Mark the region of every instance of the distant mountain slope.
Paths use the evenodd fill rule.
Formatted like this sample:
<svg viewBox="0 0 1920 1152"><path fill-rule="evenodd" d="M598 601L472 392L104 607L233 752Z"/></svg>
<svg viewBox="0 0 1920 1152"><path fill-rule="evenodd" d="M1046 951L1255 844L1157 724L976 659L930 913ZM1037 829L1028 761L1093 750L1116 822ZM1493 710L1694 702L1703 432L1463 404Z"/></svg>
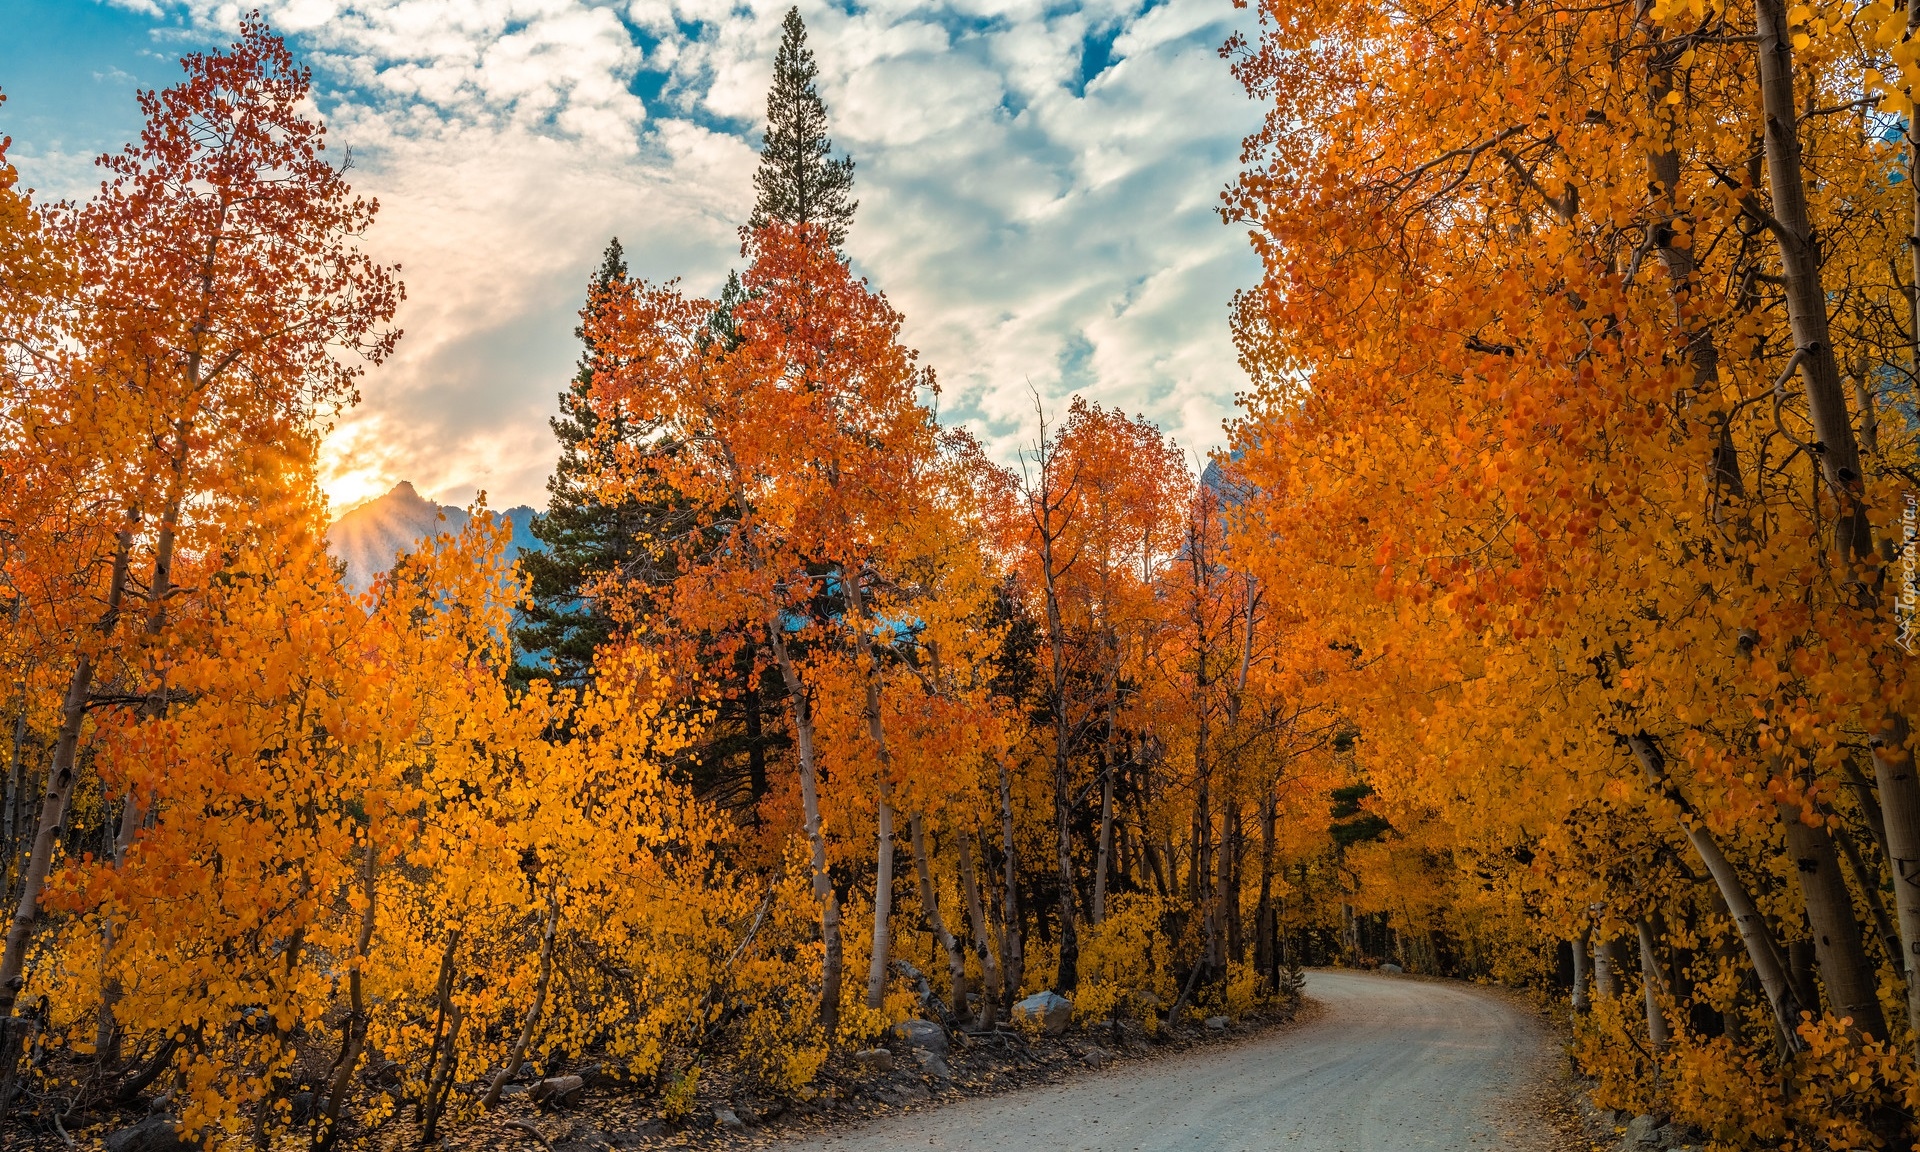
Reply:
<svg viewBox="0 0 1920 1152"><path fill-rule="evenodd" d="M470 518L463 508L438 505L420 496L410 482L403 481L383 496L342 515L328 530L329 553L346 563L346 580L356 594L370 587L375 577L389 569L398 553L413 550L420 540L442 532L455 533L462 529ZM512 529L506 559L513 560L522 552L543 550L545 546L532 535L531 523L536 511L528 506L519 506L500 512Z"/></svg>

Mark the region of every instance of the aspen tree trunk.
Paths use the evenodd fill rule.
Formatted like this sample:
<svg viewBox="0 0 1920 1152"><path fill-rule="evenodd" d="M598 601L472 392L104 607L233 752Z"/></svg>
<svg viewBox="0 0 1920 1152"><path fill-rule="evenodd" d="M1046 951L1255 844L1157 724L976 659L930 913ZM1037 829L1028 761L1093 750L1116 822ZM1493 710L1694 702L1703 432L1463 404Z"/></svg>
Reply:
<svg viewBox="0 0 1920 1152"><path fill-rule="evenodd" d="M748 742L749 789L752 801L757 805L765 796L769 788L766 757L766 749L763 732L761 687L758 670L750 659L743 699L744 726ZM757 826L760 819L757 810L754 817Z"/></svg>
<svg viewBox="0 0 1920 1152"><path fill-rule="evenodd" d="M21 697L20 708L15 721L5 799L4 825L0 832L0 851L5 853L4 859L0 859L0 898L11 901L18 852L17 847L20 804L26 785L24 752L28 727L28 683L23 675L20 689Z"/></svg>
<svg viewBox="0 0 1920 1152"><path fill-rule="evenodd" d="M337 1141L340 1115L345 1095L364 1048L369 1022L362 987L362 974L368 960L376 923L376 873L378 849L370 834L361 871L362 896L364 900L353 963L348 973L349 1015L343 1027L342 1050L329 1088L322 1118L322 1127L312 1146L320 1150L330 1149Z"/></svg>
<svg viewBox="0 0 1920 1152"><path fill-rule="evenodd" d="M1075 922L1075 887L1072 869L1070 829L1070 750L1071 732L1067 696L1068 679L1063 618L1057 580L1065 570L1056 557L1057 539L1073 518L1070 510L1057 522L1055 516L1066 510L1077 476L1056 493L1058 450L1047 445L1044 421L1042 417L1039 456L1040 490L1027 496L1039 546L1050 660L1050 700L1054 742L1052 758L1059 899L1060 934L1058 966L1053 983L1055 992L1070 993L1077 985L1077 936Z"/></svg>
<svg viewBox="0 0 1920 1152"><path fill-rule="evenodd" d="M865 713L869 737L874 744L879 774L876 887L873 917L872 948L866 1003L869 1008L879 1008L883 1005L890 946L890 922L893 900L894 835L890 777L891 759L885 733L881 704L881 671L870 630L874 623L867 610L858 573L849 574L842 569L841 580L855 624L854 634L858 654L865 667Z"/></svg>
<svg viewBox="0 0 1920 1152"><path fill-rule="evenodd" d="M1604 937L1595 944L1593 962L1596 994L1605 999L1614 999L1620 994L1618 957L1613 940Z"/></svg>
<svg viewBox="0 0 1920 1152"><path fill-rule="evenodd" d="M986 914L974 870L971 832L963 826L958 835L959 874L966 903L976 956L981 972L981 1004L977 1018L977 1028L991 1028L998 1018L998 1007L1003 995L1001 975L990 940Z"/></svg>
<svg viewBox="0 0 1920 1152"><path fill-rule="evenodd" d="M1589 950L1592 932L1591 927L1586 927L1571 941L1574 973L1571 1006L1575 1017L1584 1016L1590 1012L1589 985Z"/></svg>
<svg viewBox="0 0 1920 1152"><path fill-rule="evenodd" d="M1691 219L1678 202L1681 174L1681 156L1673 145L1677 108L1668 102L1678 61L1685 48L1679 41L1665 41L1656 28L1648 76L1648 105L1663 135L1648 161L1654 185L1662 199L1667 218L1655 225L1650 238L1667 275L1676 324L1686 340L1686 351L1693 368L1693 387L1708 405L1707 418L1716 428L1710 460L1710 477L1714 485L1716 517L1723 506L1720 492L1741 500L1746 494L1729 420L1719 396L1717 346L1712 329L1695 326L1689 305L1697 263L1692 250ZM1647 3L1642 0L1641 14L1644 19Z"/></svg>
<svg viewBox="0 0 1920 1152"><path fill-rule="evenodd" d="M1150 833L1143 830L1142 839L1142 851L1145 856L1149 873L1153 881L1157 895L1163 900L1169 898L1177 889L1178 885L1177 876L1170 882L1162 860L1162 853Z"/></svg>
<svg viewBox="0 0 1920 1152"><path fill-rule="evenodd" d="M431 1069L424 1103L424 1118L422 1132L422 1144L431 1145L435 1141L439 1122L444 1114L447 1099L452 1090L458 1065L458 1040L463 1014L460 1004L450 1002L446 1007L447 1039Z"/></svg>
<svg viewBox="0 0 1920 1152"><path fill-rule="evenodd" d="M17 826L20 800L24 786L24 751L28 729L30 678L32 666L30 661L22 666L18 688L19 707L14 724L7 781L4 798L4 811L0 813L0 903L11 902L17 855ZM13 627L18 630L24 608L24 597L16 592L12 615ZM0 1102L0 1113L4 1113L4 1102Z"/></svg>
<svg viewBox="0 0 1920 1152"><path fill-rule="evenodd" d="M271 1123L277 1114L277 1104L284 1099L290 1080L290 1069L283 1066L266 1077L265 1090L255 1107L254 1122L254 1142L257 1152L269 1152L272 1141ZM303 957L306 927L303 923L294 927L283 955L280 991L283 995L294 986L297 970ZM292 1012L273 1012L269 1017L282 1050L289 1050L293 1045L297 1022ZM311 894L312 877L303 870L297 888L302 897Z"/></svg>
<svg viewBox="0 0 1920 1152"><path fill-rule="evenodd" d="M1810 221L1803 172L1794 81L1795 71L1784 0L1755 0L1760 83L1764 122L1763 138L1771 201L1770 229L1776 242L1795 347L1794 355L1807 392L1811 421L1822 446L1818 458L1828 484L1845 509L1837 524L1838 542L1855 559L1872 552L1871 530L1861 499L1860 463L1842 379L1830 338L1826 294L1822 282L1820 250Z"/></svg>
<svg viewBox="0 0 1920 1152"><path fill-rule="evenodd" d="M0 1021L11 1017L22 982L25 954L39 911L39 898L48 875L76 780L76 758L96 668L93 654L84 648L78 653L62 707L62 720L47 773L41 811L17 903L0 957ZM111 636L117 625L126 586L132 539L139 523L139 512L131 507L116 538L114 558L108 585L107 605L95 630L103 639ZM7 1080L13 1068L10 1028L0 1027L0 1083Z"/></svg>
<svg viewBox="0 0 1920 1152"><path fill-rule="evenodd" d="M505 1085L517 1074L539 1025L552 973L553 948L560 911L559 892L552 893L539 953L539 975L526 1020L502 1068L495 1074L481 1103L482 1110L490 1110L497 1105Z"/></svg>
<svg viewBox="0 0 1920 1152"><path fill-rule="evenodd" d="M1844 830L1835 839L1843 858L1852 869L1856 886L1861 893L1873 920L1877 937L1898 979L1904 981L1904 975L1900 969L1900 949L1898 933L1888 913L1880 890L1881 880L1879 869L1870 865L1860 852L1852 837Z"/></svg>
<svg viewBox="0 0 1920 1152"><path fill-rule="evenodd" d="M928 853L925 841L924 822L920 814L910 814L910 837L917 873L920 899L932 932L947 956L950 978L953 1016L958 1017L965 1015L968 984L964 951L944 922L930 872Z"/></svg>
<svg viewBox="0 0 1920 1152"><path fill-rule="evenodd" d="M1650 1040L1656 1054L1664 1051L1670 1040L1670 1032L1661 1007L1661 998L1666 993L1665 982L1659 962L1654 928L1646 919L1637 920L1637 929L1644 1004Z"/></svg>
<svg viewBox="0 0 1920 1152"><path fill-rule="evenodd" d="M1873 740L1872 754L1882 810L1887 853L1893 884L1896 922L1899 930L1901 969L1905 982L1909 1026L1920 1036L1920 780L1916 780L1914 758L1905 746L1909 733L1905 717L1888 716Z"/></svg>
<svg viewBox="0 0 1920 1152"><path fill-rule="evenodd" d="M174 445L160 525L156 534L154 561L147 591L148 609L144 635L154 648L166 625L168 602L173 589L171 578L180 516L185 498L190 442L194 429L194 417L188 415L174 422ZM104 1064L117 1060L121 1033L114 1014L124 989L109 973L104 983L96 1024L96 1054ZM116 870L124 867L133 842L146 820L147 808L136 788L129 788L124 798L120 822L111 857ZM159 671L140 713L148 723L165 717L168 707L165 671ZM110 915L102 921L101 968L106 972L116 941L116 922ZM190 374L197 376L197 361Z"/></svg>
<svg viewBox="0 0 1920 1152"><path fill-rule="evenodd" d="M1849 781L1853 786L1855 798L1861 809L1870 835L1883 858L1888 858L1884 814L1874 794L1875 782L1869 779L1856 758L1841 762Z"/></svg>
<svg viewBox="0 0 1920 1152"><path fill-rule="evenodd" d="M1224 974L1227 969L1227 961L1238 938L1238 894L1233 863L1235 838L1238 822L1237 802L1229 796L1224 808L1219 849L1216 855L1216 869L1213 916L1219 927L1209 960L1215 974Z"/></svg>
<svg viewBox="0 0 1920 1152"><path fill-rule="evenodd" d="M1109 865L1113 844L1113 765L1106 764L1102 773L1102 798L1091 917L1091 923L1098 927L1105 919Z"/></svg>
<svg viewBox="0 0 1920 1152"><path fill-rule="evenodd" d="M1273 861L1277 828L1275 796L1270 790L1262 800L1260 812L1262 840L1261 849L1260 882L1256 916L1255 968L1271 983L1277 987L1279 970L1276 953L1277 919L1272 897Z"/></svg>
<svg viewBox="0 0 1920 1152"><path fill-rule="evenodd" d="M1812 935L1816 959L1829 1001L1836 1014L1851 1019L1853 1030L1874 1039L1886 1039L1887 1031L1877 992L1876 975L1867 958L1845 879L1841 874L1832 839L1824 824L1816 828L1803 823L1799 808L1781 805L1779 810Z"/></svg>
<svg viewBox="0 0 1920 1152"><path fill-rule="evenodd" d="M1075 890L1071 856L1070 805L1069 725L1066 702L1066 676L1063 629L1050 570L1047 577L1049 630L1052 638L1054 681L1054 732L1053 773L1060 926L1059 958L1053 989L1062 994L1070 994L1078 985L1078 941L1075 923Z"/></svg>
<svg viewBox="0 0 1920 1152"><path fill-rule="evenodd" d="M1744 883L1711 834L1667 776L1663 754L1648 735L1641 733L1629 738L1629 744L1654 788L1680 805L1687 836L1713 878L1741 936L1788 1050L1796 1054L1805 1047L1796 1030L1804 1004L1789 980L1770 929Z"/></svg>
<svg viewBox="0 0 1920 1152"><path fill-rule="evenodd" d="M1198 736L1194 753L1196 786L1194 811L1192 821L1192 859L1188 875L1188 898L1193 907L1204 915L1209 923L1213 923L1213 911L1208 901L1207 881L1211 878L1212 863L1209 765L1206 753L1206 719L1203 710L1198 718Z"/></svg>
<svg viewBox="0 0 1920 1152"><path fill-rule="evenodd" d="M803 806L803 825L810 845L813 893L821 906L821 929L824 951L819 1018L829 1037L837 1031L843 971L840 906L830 880L820 814L815 755L815 733L808 690L791 658L781 630L782 624L777 617L769 627L770 641L792 708Z"/></svg>
<svg viewBox="0 0 1920 1152"><path fill-rule="evenodd" d="M457 1039L457 1015L452 1000L456 954L461 932L457 930L450 933L443 953L435 995L436 1012L433 1036L426 1056L427 1082L422 1098L416 1105L416 1120L423 1124L423 1143L432 1143L438 1118L436 1099L444 1048L450 1053ZM449 1021L453 1022L454 1036L448 1036Z"/></svg>
<svg viewBox="0 0 1920 1152"><path fill-rule="evenodd" d="M1805 1009L1818 1013L1820 1006L1818 983L1815 977L1817 965L1816 954L1813 941L1804 939L1787 941L1785 948L1788 979Z"/></svg>
<svg viewBox="0 0 1920 1152"><path fill-rule="evenodd" d="M1196 794L1193 822L1194 846L1189 899L1205 919L1207 930L1206 963L1211 975L1219 971L1218 958L1223 933L1218 908L1207 889L1215 865L1212 842L1210 728L1208 702L1212 673L1205 612L1208 563L1202 544L1203 531L1190 520L1187 535L1191 587L1188 614L1193 633L1195 652L1195 670L1192 703L1195 715L1194 763Z"/></svg>
<svg viewBox="0 0 1920 1152"><path fill-rule="evenodd" d="M883 783L878 803L877 826L877 866L875 900L873 915L872 948L866 999L868 1008L879 1008L883 1005L890 940L890 923L893 889L893 819L889 799L891 788Z"/></svg>
<svg viewBox="0 0 1920 1152"><path fill-rule="evenodd" d="M1794 63L1784 0L1755 0L1760 84L1765 121L1763 138L1771 202L1771 224L1781 264L1797 363L1807 390L1811 420L1822 449L1818 457L1823 474L1844 506L1836 528L1839 542L1851 557L1864 560L1872 551L1871 529L1861 497L1860 464L1840 374L1828 330L1827 297L1822 278L1819 247L1808 214L1794 86ZM1920 783L1915 780L1913 758L1905 745L1910 734L1907 717L1889 714L1881 718L1871 741L1893 873L1907 992L1908 1024L1920 1039ZM1911 257L1920 269L1920 251Z"/></svg>
<svg viewBox="0 0 1920 1152"><path fill-rule="evenodd" d="M1024 949L1020 921L1015 827L1011 791L1011 774L1004 757L997 757L1002 828L1004 868L1003 911L1003 938L1005 952L1002 966L1006 1000L1009 1006L1019 997L1024 983Z"/></svg>

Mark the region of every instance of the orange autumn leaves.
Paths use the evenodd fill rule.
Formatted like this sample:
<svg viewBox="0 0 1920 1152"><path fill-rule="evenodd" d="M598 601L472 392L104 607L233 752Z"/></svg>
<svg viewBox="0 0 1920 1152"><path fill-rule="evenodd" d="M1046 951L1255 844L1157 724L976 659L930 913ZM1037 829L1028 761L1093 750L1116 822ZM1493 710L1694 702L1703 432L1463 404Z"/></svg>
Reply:
<svg viewBox="0 0 1920 1152"><path fill-rule="evenodd" d="M659 1067L667 1047L711 1024L701 1005L734 943L728 928L757 897L709 867L725 825L666 778L663 765L688 742L692 716L665 696L658 664L636 650L611 659L601 690L581 698L507 692L511 587L500 582L502 537L487 518L424 546L356 602L324 548L325 516L312 456L326 422L395 343L396 274L359 249L375 206L351 193L307 110L308 76L264 25L250 21L231 51L188 58L184 83L142 99L149 123L139 144L102 162L109 182L84 205L32 205L15 191L11 168L0 194L0 249L8 260L4 436L0 436L0 559L10 600L4 659L13 707L6 888L13 910L5 951L3 1096L17 1100L22 1075L65 1097L72 1117L161 1085L185 1133L217 1144L305 1131L323 1145L394 1110L356 1075L377 1054L394 1061L426 1124L474 1109L470 1095L452 1092L510 1054L530 1059L584 1036L638 1075ZM543 935L547 953L615 955L628 978L565 980L529 1011ZM777 1020L759 1045L772 1076L788 1074ZM499 1037L502 1023L534 1018L543 1026L517 1052ZM741 998L779 991L786 971L762 964ZM316 1075L299 1061L326 1046L349 1075Z"/></svg>
<svg viewBox="0 0 1920 1152"><path fill-rule="evenodd" d="M804 1090L834 1045L862 1044L909 1011L992 1025L1019 995L1059 987L1087 1019L1244 1010L1286 993L1282 904L1302 927L1327 913L1299 896L1344 881L1322 838L1327 789L1352 774L1354 730L1407 756L1376 771L1391 803L1450 804L1429 759L1480 733L1477 706L1543 696L1528 639L1574 627L1513 597L1549 598L1576 568L1532 536L1509 545L1502 508L1539 493L1538 468L1595 420L1637 431L1678 426L1622 400L1589 398L1595 367L1531 392L1524 374L1593 335L1583 302L1522 365L1515 333L1484 324L1468 357L1416 343L1494 296L1435 304L1395 334L1393 372L1472 372L1514 409L1474 408L1471 390L1413 392L1373 364L1342 360L1354 388L1330 390L1278 360L1261 382L1368 421L1314 472L1309 424L1267 392L1242 450L1201 477L1149 421L1077 399L1013 469L934 417L934 375L902 340L903 319L812 226L776 221L744 235L739 292L704 301L664 284L613 277L583 313L603 501L647 507L648 535L590 590L620 622L584 690L509 689L514 587L489 518L424 543L357 600L328 560L313 455L328 420L394 346L398 274L362 250L374 213L326 159L303 72L264 25L251 21L233 51L190 59L187 83L144 100L149 129L86 205L36 207L0 187L10 296L0 549L17 622L0 654L22 732L15 773L39 794L37 833L8 871L7 1040L40 1094L68 1093L77 1116L164 1091L186 1134L216 1146L304 1139L320 1149L406 1127L426 1139L498 1103L516 1076L595 1062L681 1113L717 1061L782 1094ZM1418 680L1382 680L1374 585L1432 613L1442 577L1463 620L1506 619L1511 647L1407 649ZM1405 822L1429 854L1371 870L1343 893L1387 904L1396 880L1509 846L1525 788L1512 781L1471 845L1444 819ZM768 694L767 795L746 803L694 787L733 736L727 707L744 682ZM1461 523L1436 544L1418 524L1344 522L1378 481ZM1476 461L1543 413L1562 421L1518 471ZM1240 314L1250 356L1299 317L1261 313L1251 296ZM1598 498L1561 476L1566 521L1598 534ZM1546 274L1532 265L1506 277L1512 295ZM1289 357L1343 346L1288 337ZM1676 447L1647 476L1685 471Z"/></svg>
<svg viewBox="0 0 1920 1152"><path fill-rule="evenodd" d="M1911 49L1868 9L1762 3L1623 6L1424 4L1390 9L1335 3L1263 6L1259 40L1235 44L1237 74L1271 109L1227 212L1251 228L1267 272L1236 304L1236 333L1257 386L1235 435L1255 497L1241 555L1269 586L1293 588L1311 625L1357 654L1348 690L1366 770L1394 824L1449 850L1462 865L1457 904L1484 907L1527 950L1578 952L1584 1002L1588 958L1617 981L1586 1023L1586 1058L1618 1106L1671 1108L1731 1147L1766 1139L1812 1148L1897 1143L1916 1106L1913 889L1912 660L1898 645L1903 503L1913 483L1912 177L1899 125L1875 111L1876 78Z"/></svg>

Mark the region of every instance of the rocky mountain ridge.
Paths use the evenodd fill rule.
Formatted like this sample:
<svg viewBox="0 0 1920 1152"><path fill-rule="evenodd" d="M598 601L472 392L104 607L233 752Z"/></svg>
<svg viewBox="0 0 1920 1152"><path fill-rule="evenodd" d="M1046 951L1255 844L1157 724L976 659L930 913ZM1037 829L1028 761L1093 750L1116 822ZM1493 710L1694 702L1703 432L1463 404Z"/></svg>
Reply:
<svg viewBox="0 0 1920 1152"><path fill-rule="evenodd" d="M366 590L377 576L389 570L399 553L413 550L421 540L440 533L457 533L467 525L470 513L456 506L440 505L421 496L410 482L402 481L381 497L346 512L328 530L328 552L346 564L346 580L355 593ZM505 518L512 530L505 558L512 560L524 552L544 551L544 545L532 534L531 525L537 510L523 505L503 510L491 510L486 514Z"/></svg>

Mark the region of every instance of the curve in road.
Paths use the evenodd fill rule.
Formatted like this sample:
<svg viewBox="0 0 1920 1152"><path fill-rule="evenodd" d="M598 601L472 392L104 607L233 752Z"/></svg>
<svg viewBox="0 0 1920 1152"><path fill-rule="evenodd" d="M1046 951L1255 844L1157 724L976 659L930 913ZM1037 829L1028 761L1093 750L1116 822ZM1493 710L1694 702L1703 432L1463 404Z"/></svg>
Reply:
<svg viewBox="0 0 1920 1152"><path fill-rule="evenodd" d="M1067 1083L971 1100L890 1118L859 1129L777 1145L786 1152L875 1152L929 1148L1055 1152L1479 1152L1491 1149L1532 1152L1548 1148L1548 1126L1530 1115L1527 1099L1551 1068L1552 1038L1534 1018L1497 994L1465 985L1341 971L1313 971L1306 994L1323 1009L1298 1026L1255 1040L1075 1077Z"/></svg>

